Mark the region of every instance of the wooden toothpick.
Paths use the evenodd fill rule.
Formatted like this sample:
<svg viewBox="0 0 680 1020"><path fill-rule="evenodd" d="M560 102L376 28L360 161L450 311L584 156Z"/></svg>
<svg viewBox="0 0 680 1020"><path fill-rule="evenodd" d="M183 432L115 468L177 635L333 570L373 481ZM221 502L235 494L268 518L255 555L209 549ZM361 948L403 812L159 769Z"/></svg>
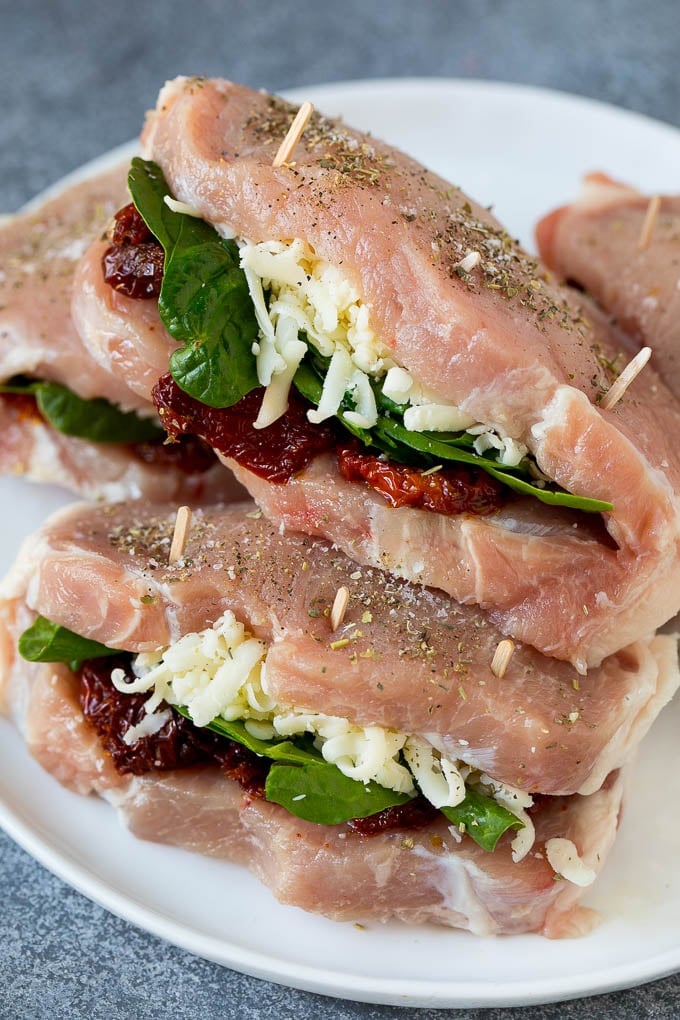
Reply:
<svg viewBox="0 0 680 1020"><path fill-rule="evenodd" d="M277 168L288 161L314 110L313 105L306 100L300 107L286 135L277 152L272 165Z"/></svg>
<svg viewBox="0 0 680 1020"><path fill-rule="evenodd" d="M653 232L660 208L661 200L661 195L654 195L650 199L646 212L638 242L638 250L642 251L647 249L650 245Z"/></svg>
<svg viewBox="0 0 680 1020"><path fill-rule="evenodd" d="M493 674L499 678L503 678L505 674L515 649L515 645L513 641L509 639L503 639L497 646L490 667Z"/></svg>
<svg viewBox="0 0 680 1020"><path fill-rule="evenodd" d="M168 559L169 564L173 564L182 557L184 552L192 517L192 510L187 506L180 506L177 511L173 536Z"/></svg>
<svg viewBox="0 0 680 1020"><path fill-rule="evenodd" d="M349 589L345 586L341 586L337 591L331 611L330 620L331 630L336 631L344 619L349 602Z"/></svg>
<svg viewBox="0 0 680 1020"><path fill-rule="evenodd" d="M651 347L643 347L624 369L600 402L601 409L609 410L619 401L635 378L648 362L652 352Z"/></svg>

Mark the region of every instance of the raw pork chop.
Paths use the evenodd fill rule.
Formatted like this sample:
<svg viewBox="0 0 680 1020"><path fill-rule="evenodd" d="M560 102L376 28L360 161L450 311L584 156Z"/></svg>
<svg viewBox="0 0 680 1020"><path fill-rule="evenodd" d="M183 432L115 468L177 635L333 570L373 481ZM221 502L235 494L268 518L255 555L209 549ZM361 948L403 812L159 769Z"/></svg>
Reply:
<svg viewBox="0 0 680 1020"><path fill-rule="evenodd" d="M492 673L491 662L501 635L478 608L460 606L438 592L386 577L374 568L360 568L324 541L297 534L282 535L247 504L197 511L182 562L167 566L175 510L127 506L70 507L57 514L23 546L14 568L2 585L7 625L5 678L11 675L16 627L12 615L26 607L73 631L117 649L138 652L166 646L184 634L210 626L229 608L269 649L266 663L267 685L279 705L346 718L361 726L376 725L424 737L453 760L459 759L504 782L530 792L554 794L591 793L626 760L680 682L675 639L665 635L631 645L582 677L565 662L549 660L528 646L517 646L503 677ZM327 617L338 589L344 585L351 595L343 623L333 632Z"/></svg>
<svg viewBox="0 0 680 1020"><path fill-rule="evenodd" d="M651 199L601 174L590 174L585 179L582 191L576 201L545 216L537 226L537 238L542 257L556 273L579 284L616 320L633 350L645 345L652 346L655 366L674 393L680 396L680 197L662 197L648 237L644 226Z"/></svg>
<svg viewBox="0 0 680 1020"><path fill-rule="evenodd" d="M87 282L81 279L79 264L93 237L99 237L126 196L126 166L121 166L69 187L31 211L9 218L0 230L0 382L19 375L60 383L85 399L100 397L153 415L149 390L142 394L115 372L123 344L105 361L93 357L92 348L83 342L70 308L77 274L76 303L86 300ZM218 463L175 470L166 455L154 458L147 445L143 454L133 446L90 442L57 432L41 417L32 398L0 394L0 425L3 437L0 453L0 473L19 474L36 481L57 484L90 498L124 499L143 496L153 500L227 500L240 489ZM163 330L154 301L146 304L147 331ZM135 343L138 348L143 309L138 310L135 328ZM127 300L107 286L111 302Z"/></svg>
<svg viewBox="0 0 680 1020"><path fill-rule="evenodd" d="M98 792L117 808L121 821L137 836L248 866L281 902L339 920L372 922L396 919L410 924L430 922L467 929L479 935L537 932L553 938L585 934L597 920L595 913L576 904L584 889L567 880L559 881L547 859L545 841L555 838L570 839L585 866L599 874L614 839L621 805L622 781L619 774L590 797L543 798L533 811L537 839L532 852L519 863L512 862L509 840L503 837L494 853L487 853L440 820L414 831L397 830L366 838L344 826L320 826L295 818L278 805L252 798L214 765L131 777L118 775L79 708L77 680L66 667L21 662L13 686L21 692L24 731L31 754L64 785L81 794ZM215 903L229 904L229 885L215 889Z"/></svg>
<svg viewBox="0 0 680 1020"><path fill-rule="evenodd" d="M40 416L32 399L16 395L0 394L0 475L20 475L32 481L60 486L85 498L99 500L118 500L144 498L153 502L186 501L191 503L212 502L243 498L244 491L229 472L216 460L197 469L187 463L187 469L181 471L169 461L166 448L157 442L130 446L108 443L95 443L65 435L53 428Z"/></svg>

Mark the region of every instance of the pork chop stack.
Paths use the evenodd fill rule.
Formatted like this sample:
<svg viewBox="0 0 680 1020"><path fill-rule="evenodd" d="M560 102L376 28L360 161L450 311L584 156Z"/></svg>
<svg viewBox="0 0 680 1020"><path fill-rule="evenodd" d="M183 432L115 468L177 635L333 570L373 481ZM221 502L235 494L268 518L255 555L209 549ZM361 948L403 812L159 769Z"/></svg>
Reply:
<svg viewBox="0 0 680 1020"><path fill-rule="evenodd" d="M680 683L675 638L654 632L680 608L678 405L650 366L627 389L618 382L620 335L587 297L554 282L484 208L398 151L316 113L284 156L279 149L297 111L282 100L223 81L181 78L165 86L142 134L143 158L132 160L128 194L104 237L96 237L69 271L70 302L64 332L97 370L82 386L65 363L36 354L7 370L16 400L47 400L46 382L67 383L83 400L102 395L127 414L154 406L170 444L205 443L257 503L222 505L197 511L183 551L169 563L177 507L110 504L64 510L27 542L2 588L2 700L36 758L66 786L107 797L138 835L247 863L281 900L340 919L434 921L484 934L539 931L554 938L585 931L593 917L576 902L602 866L617 829L625 770L643 736Z"/></svg>

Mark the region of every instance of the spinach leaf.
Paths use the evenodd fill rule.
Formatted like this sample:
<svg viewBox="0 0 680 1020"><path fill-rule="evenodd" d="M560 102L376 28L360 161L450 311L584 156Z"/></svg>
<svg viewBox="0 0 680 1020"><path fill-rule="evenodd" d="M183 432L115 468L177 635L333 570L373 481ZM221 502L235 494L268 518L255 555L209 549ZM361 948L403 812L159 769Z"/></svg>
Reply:
<svg viewBox="0 0 680 1020"><path fill-rule="evenodd" d="M38 407L45 420L63 434L99 443L126 444L156 439L164 436L164 431L154 419L142 418L134 412L124 412L104 398L83 399L64 386L56 383L36 380L13 380L9 383L0 385L0 392L34 395Z"/></svg>
<svg viewBox="0 0 680 1020"><path fill-rule="evenodd" d="M160 168L154 163L134 157L128 179L133 201L149 228L163 246L165 254L164 276L159 301L159 313L168 331L183 347L170 357L170 372L179 387L195 399L211 407L230 407L258 385L252 345L258 334L257 322L245 275L239 264L238 250L234 241L221 238L211 226L200 219L170 210L163 199L170 193Z"/></svg>
<svg viewBox="0 0 680 1020"><path fill-rule="evenodd" d="M98 642L84 638L52 622L39 615L32 625L23 632L18 641L18 649L23 658L32 662L59 662L76 663L88 659L116 655L117 652Z"/></svg>
<svg viewBox="0 0 680 1020"><path fill-rule="evenodd" d="M392 806L405 803L411 799L408 794L400 794L372 782L365 784L347 777L334 765L325 761L308 736L291 740L262 740L251 735L242 721L227 721L217 717L206 727L243 745L255 753L279 763L271 767L265 786L266 799L279 804L293 815L318 824L340 824L353 818L366 817ZM492 852L503 832L510 828L521 829L523 822L489 797L468 788L464 802L454 808L441 808L442 812L454 825L465 824L468 835L484 849ZM190 720L190 714L186 708L175 706L176 710Z"/></svg>
<svg viewBox="0 0 680 1020"><path fill-rule="evenodd" d="M325 762L296 766L279 764L271 767L266 781L265 790L267 800L277 803L284 807L293 815L318 824L333 825L340 824L353 818L366 817L392 806L405 803L412 798L407 794L401 794L381 786L374 782L364 783L347 777L333 764Z"/></svg>
<svg viewBox="0 0 680 1020"><path fill-rule="evenodd" d="M345 776L334 764L326 762L308 735L294 741L275 739L266 741L252 736L241 721L230 722L216 717L206 727L243 745L255 753L279 763L271 767L265 786L266 799L286 808L291 814L315 823L331 825L376 813L387 807L404 803L411 799L409 795L396 793L373 782L365 784ZM174 706L180 713L190 719L190 715L186 708Z"/></svg>
<svg viewBox="0 0 680 1020"><path fill-rule="evenodd" d="M519 830L525 826L520 819L497 803L494 799L468 787L465 798L460 804L454 807L444 807L440 809L447 819L457 826L464 825L466 833L483 849L490 852L494 850L501 836L509 829Z"/></svg>
<svg viewBox="0 0 680 1020"><path fill-rule="evenodd" d="M546 504L571 508L589 512L607 512L613 509L612 503L572 494L563 490L543 489L517 476L516 472L522 469L508 467L484 457L460 448L458 442L445 439L444 434L412 432L396 421L380 418L374 430L379 438L387 436L399 444L412 448L433 458L433 462L461 462L481 469L513 490L525 495L531 496Z"/></svg>
<svg viewBox="0 0 680 1020"><path fill-rule="evenodd" d="M318 762L323 764L323 759L319 751L313 747L312 741L303 739L296 742L289 740L263 740L250 734L242 720L230 721L217 717L204 727L245 746L254 753L264 757L294 765ZM178 712L191 721L191 716L187 708L183 706L173 706Z"/></svg>
<svg viewBox="0 0 680 1020"><path fill-rule="evenodd" d="M441 463L462 463L483 470L514 491L533 497L546 504L567 507L588 512L607 512L613 509L611 503L580 496L555 488L542 489L528 480L526 461L514 467L502 465L498 461L476 454L472 448L474 439L467 432L414 432L403 426L403 415L406 405L400 405L385 397L379 384L371 382L379 413L377 424L371 430L358 428L343 420L342 411L354 408L350 397L346 395L337 417L341 425L377 453L383 453L395 461L413 466L431 467ZM294 378L294 383L303 396L314 404L318 405L329 360L311 350L300 366Z"/></svg>

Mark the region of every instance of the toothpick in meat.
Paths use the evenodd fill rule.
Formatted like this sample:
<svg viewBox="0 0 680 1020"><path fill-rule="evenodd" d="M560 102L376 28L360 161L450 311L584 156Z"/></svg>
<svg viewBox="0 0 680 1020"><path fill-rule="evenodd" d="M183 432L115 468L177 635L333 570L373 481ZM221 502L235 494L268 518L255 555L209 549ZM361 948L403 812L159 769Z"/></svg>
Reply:
<svg viewBox="0 0 680 1020"><path fill-rule="evenodd" d="M288 161L304 130L313 112L314 108L310 102L305 101L300 107L284 139L279 148L273 161L273 167L279 167Z"/></svg>
<svg viewBox="0 0 680 1020"><path fill-rule="evenodd" d="M651 347L643 347L624 369L600 402L600 407L604 410L610 410L622 397L635 378L648 362L652 352Z"/></svg>
<svg viewBox="0 0 680 1020"><path fill-rule="evenodd" d="M177 512L173 536L168 559L169 564L173 564L183 556L186 543L191 522L192 512L188 506L180 506Z"/></svg>

